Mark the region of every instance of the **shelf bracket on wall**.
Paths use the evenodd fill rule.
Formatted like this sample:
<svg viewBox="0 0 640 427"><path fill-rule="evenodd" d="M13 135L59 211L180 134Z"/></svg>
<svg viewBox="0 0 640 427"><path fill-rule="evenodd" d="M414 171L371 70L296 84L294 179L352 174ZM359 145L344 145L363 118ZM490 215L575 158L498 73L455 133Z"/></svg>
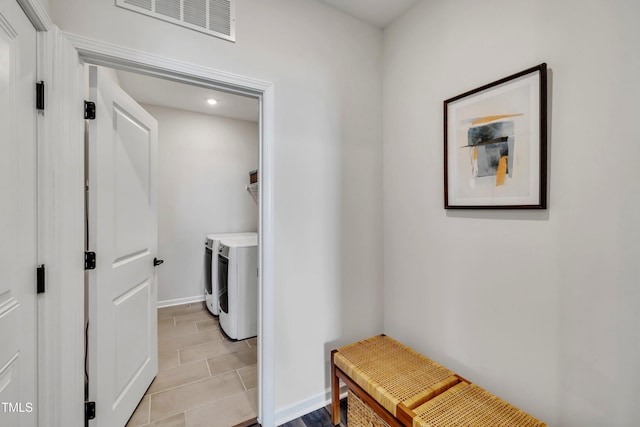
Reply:
<svg viewBox="0 0 640 427"><path fill-rule="evenodd" d="M255 183L248 184L245 188L250 194L256 203L258 203L258 184L256 181Z"/></svg>

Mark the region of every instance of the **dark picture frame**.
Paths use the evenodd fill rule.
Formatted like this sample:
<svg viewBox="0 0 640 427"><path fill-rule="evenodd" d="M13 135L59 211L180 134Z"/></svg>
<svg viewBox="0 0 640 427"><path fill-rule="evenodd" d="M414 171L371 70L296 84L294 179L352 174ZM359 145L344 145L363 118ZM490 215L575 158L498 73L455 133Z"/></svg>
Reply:
<svg viewBox="0 0 640 427"><path fill-rule="evenodd" d="M536 66L448 99L444 101L444 209L547 209L547 63Z"/></svg>

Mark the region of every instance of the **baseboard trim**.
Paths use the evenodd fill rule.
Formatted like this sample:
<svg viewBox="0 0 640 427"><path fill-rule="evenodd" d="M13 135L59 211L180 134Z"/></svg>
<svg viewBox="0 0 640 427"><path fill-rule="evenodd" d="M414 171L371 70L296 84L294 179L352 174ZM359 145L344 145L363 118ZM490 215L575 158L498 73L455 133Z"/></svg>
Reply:
<svg viewBox="0 0 640 427"><path fill-rule="evenodd" d="M162 301L158 301L157 306L159 308L167 307L185 304L198 302L205 301L205 297L206 296L202 295L195 296L175 299Z"/></svg>
<svg viewBox="0 0 640 427"><path fill-rule="evenodd" d="M275 426L279 426L315 411L330 404L331 402L331 391L328 387L325 392L301 401L297 403L276 411L274 415L275 421ZM347 396L347 387L342 385L340 397L341 399Z"/></svg>

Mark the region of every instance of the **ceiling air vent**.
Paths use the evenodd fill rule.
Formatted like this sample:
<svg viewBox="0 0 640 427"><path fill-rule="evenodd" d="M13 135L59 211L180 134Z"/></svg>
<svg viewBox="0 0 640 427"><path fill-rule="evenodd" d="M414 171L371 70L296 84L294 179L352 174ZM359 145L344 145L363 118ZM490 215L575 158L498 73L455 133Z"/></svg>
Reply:
<svg viewBox="0 0 640 427"><path fill-rule="evenodd" d="M208 34L231 41L235 41L235 0L116 0L117 6L127 9Z"/></svg>

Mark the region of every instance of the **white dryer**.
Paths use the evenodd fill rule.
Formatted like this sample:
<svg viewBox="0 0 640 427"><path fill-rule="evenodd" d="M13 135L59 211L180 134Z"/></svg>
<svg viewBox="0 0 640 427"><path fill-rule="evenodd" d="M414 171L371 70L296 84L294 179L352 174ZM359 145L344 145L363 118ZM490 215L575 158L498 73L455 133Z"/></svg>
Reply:
<svg viewBox="0 0 640 427"><path fill-rule="evenodd" d="M247 238L220 239L218 254L219 319L222 330L232 339L239 340L257 336L258 289L257 270L258 264L257 237L245 237Z"/></svg>
<svg viewBox="0 0 640 427"><path fill-rule="evenodd" d="M219 295L217 266L218 268L217 257L218 249L220 240L224 238L229 239L240 238L244 238L248 237L257 239L257 232L242 232L238 233L217 233L206 235L205 248L205 299L206 305L209 311L215 316L219 316L219 310L218 295Z"/></svg>

